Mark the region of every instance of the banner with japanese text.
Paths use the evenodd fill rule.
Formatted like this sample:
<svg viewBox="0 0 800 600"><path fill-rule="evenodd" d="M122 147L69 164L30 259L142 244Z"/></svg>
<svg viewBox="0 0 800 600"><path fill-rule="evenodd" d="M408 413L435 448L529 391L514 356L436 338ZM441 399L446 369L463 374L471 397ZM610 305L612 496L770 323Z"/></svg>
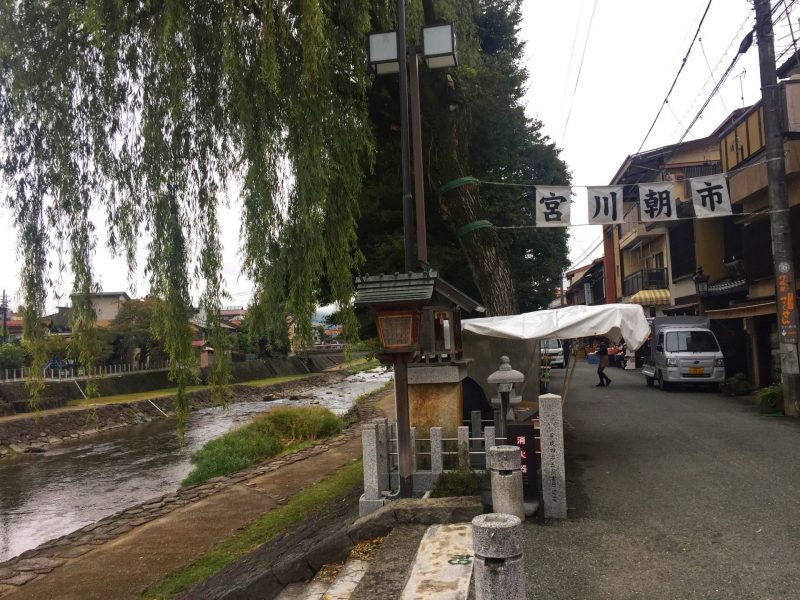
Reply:
<svg viewBox="0 0 800 600"><path fill-rule="evenodd" d="M732 215L732 209L725 174L718 174L697 178L689 179L693 205L696 217L703 218Z"/></svg>
<svg viewBox="0 0 800 600"><path fill-rule="evenodd" d="M541 187L537 186L535 190L536 213L536 227L566 227L570 225L570 210L572 191L571 187L567 186L559 186Z"/></svg>
<svg viewBox="0 0 800 600"><path fill-rule="evenodd" d="M588 212L589 224L611 224L624 222L623 205L623 186L596 186L587 188L588 194Z"/></svg>
<svg viewBox="0 0 800 600"><path fill-rule="evenodd" d="M652 183L639 184L640 221L645 222L652 222L678 219L676 201L674 194L674 184L671 182L656 182Z"/></svg>

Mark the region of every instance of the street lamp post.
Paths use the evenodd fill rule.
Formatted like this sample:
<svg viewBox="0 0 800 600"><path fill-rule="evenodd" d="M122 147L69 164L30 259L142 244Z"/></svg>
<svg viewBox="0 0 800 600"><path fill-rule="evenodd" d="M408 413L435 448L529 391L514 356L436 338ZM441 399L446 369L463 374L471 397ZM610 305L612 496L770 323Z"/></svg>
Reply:
<svg viewBox="0 0 800 600"><path fill-rule="evenodd" d="M703 301L708 295L708 288L709 276L705 274L702 267L698 267L692 279L694 283L698 297L698 312L701 317L704 312Z"/></svg>

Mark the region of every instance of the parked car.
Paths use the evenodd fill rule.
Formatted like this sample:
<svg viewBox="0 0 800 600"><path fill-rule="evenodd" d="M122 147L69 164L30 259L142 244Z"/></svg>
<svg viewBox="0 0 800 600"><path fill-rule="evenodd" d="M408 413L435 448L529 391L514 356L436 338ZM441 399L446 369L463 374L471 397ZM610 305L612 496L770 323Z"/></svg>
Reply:
<svg viewBox="0 0 800 600"><path fill-rule="evenodd" d="M551 366L563 368L565 366L564 357L564 349L561 340L554 338L540 340L540 348L542 359L542 364Z"/></svg>
<svg viewBox="0 0 800 600"><path fill-rule="evenodd" d="M663 391L677 383L702 383L719 384L725 380L725 370L724 359L715 335L709 328L710 323L707 318L684 316L682 317L659 317L654 319L651 325L651 355L643 365L642 370L648 386L653 386L657 381Z"/></svg>

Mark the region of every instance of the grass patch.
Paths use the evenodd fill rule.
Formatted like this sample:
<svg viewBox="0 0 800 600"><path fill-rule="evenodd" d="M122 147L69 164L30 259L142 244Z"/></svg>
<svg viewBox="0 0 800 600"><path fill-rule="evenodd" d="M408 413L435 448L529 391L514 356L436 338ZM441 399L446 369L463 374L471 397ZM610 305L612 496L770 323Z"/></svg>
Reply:
<svg viewBox="0 0 800 600"><path fill-rule="evenodd" d="M278 376L248 381L244 381L236 383L242 385L256 387L262 387L277 384L299 380L308 378L318 373L305 373L303 374L288 375L282 376Z"/></svg>
<svg viewBox="0 0 800 600"><path fill-rule="evenodd" d="M245 425L208 442L191 456L194 468L181 484L185 486L197 484L214 477L228 475L253 465L267 458L273 457L295 445L327 438L339 433L342 428L342 421L326 408L313 406L278 408L258 416Z"/></svg>
<svg viewBox="0 0 800 600"><path fill-rule="evenodd" d="M153 400L158 398L173 397L177 392L177 386L171 388L161 389L100 397L85 399L81 398L68 402L68 406L79 406L83 407L95 405L123 403L128 403L143 400ZM187 386L186 391L191 392L199 390L206 389L207 386L197 385Z"/></svg>
<svg viewBox="0 0 800 600"><path fill-rule="evenodd" d="M162 581L145 591L140 598L146 600L159 600L172 598L216 573L227 565L245 556L280 533L306 518L325 504L343 495L362 482L363 474L362 461L358 460L338 470L333 474L293 496L287 503L265 513L256 521L232 537L220 543L213 549L185 567L174 572Z"/></svg>
<svg viewBox="0 0 800 600"><path fill-rule="evenodd" d="M380 361L376 359L358 359L344 367L349 373L354 374L365 371L371 370L381 365Z"/></svg>

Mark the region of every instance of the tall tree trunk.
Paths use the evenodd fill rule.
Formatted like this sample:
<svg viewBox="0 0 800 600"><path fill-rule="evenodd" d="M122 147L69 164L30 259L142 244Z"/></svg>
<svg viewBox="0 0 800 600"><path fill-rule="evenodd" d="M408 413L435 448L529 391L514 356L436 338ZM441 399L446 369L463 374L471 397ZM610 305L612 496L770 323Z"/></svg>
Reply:
<svg viewBox="0 0 800 600"><path fill-rule="evenodd" d="M459 96L456 82L449 75L446 80L441 77L435 78L440 85L428 105L438 104L438 110L434 109L435 118L428 117L428 129L431 134L430 156L428 174L429 182L435 190L448 181L471 175L469 171L469 146L470 134L469 117L462 102L453 98ZM473 280L481 295L488 316L515 314L519 312L517 289L506 253L498 234L493 228L482 228L468 232L458 239L467 260ZM476 185L466 185L439 196L439 205L443 216L456 230L470 223L486 219L486 211ZM429 26L437 21L433 0L422 0L425 21Z"/></svg>
<svg viewBox="0 0 800 600"><path fill-rule="evenodd" d="M508 259L497 232L492 228L480 228L466 233L459 238L459 243L466 257L474 282L480 293L488 316L515 314L519 312L517 290ZM446 182L471 175L463 166L462 149L466 144L462 136L466 134L466 128L458 126L461 119L451 118L449 134L445 134L444 147L434 151L438 156L430 162L431 168L429 175L433 187L437 189ZM486 219L486 212L476 185L465 185L439 196L439 204L443 217L457 230L470 223Z"/></svg>

